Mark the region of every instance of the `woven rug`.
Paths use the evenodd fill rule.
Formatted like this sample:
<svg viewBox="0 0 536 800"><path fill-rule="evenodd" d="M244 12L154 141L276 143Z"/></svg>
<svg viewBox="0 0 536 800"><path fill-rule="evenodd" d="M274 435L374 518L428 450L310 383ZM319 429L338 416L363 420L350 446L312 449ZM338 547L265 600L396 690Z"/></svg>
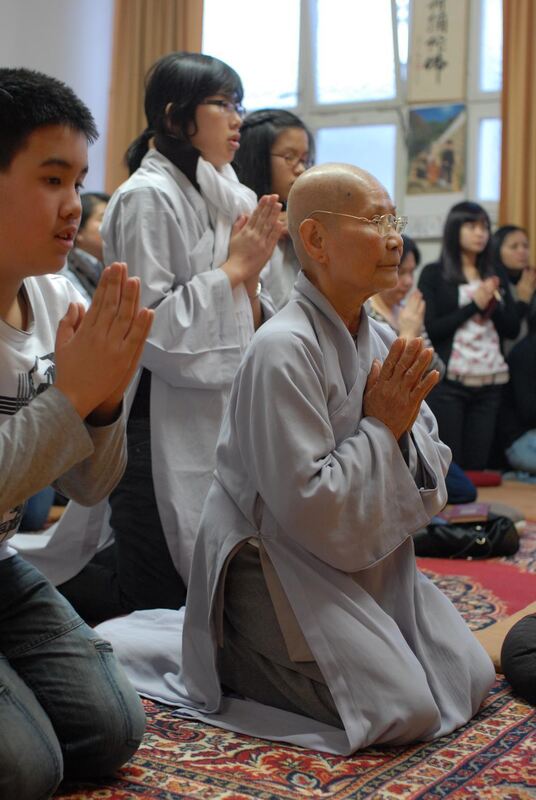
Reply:
<svg viewBox="0 0 536 800"><path fill-rule="evenodd" d="M168 708L146 701L148 727L142 747L115 779L98 788L89 784L65 786L55 797L72 800L314 800L318 798L334 800L400 800L473 798L477 800L534 800L536 796L536 710L513 696L504 680L498 680L477 716L467 726L433 743L401 748L370 748L351 757L335 757L290 746L278 745L174 717ZM454 602L472 629L480 629L526 605L536 597L536 522L526 529L519 552L512 558L480 562L419 559L420 566Z"/></svg>

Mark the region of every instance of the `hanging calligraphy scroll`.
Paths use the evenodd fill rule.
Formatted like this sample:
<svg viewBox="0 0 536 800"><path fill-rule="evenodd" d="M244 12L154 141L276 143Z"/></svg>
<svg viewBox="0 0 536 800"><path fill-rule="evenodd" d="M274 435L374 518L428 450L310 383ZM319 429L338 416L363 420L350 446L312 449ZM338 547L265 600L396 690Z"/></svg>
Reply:
<svg viewBox="0 0 536 800"><path fill-rule="evenodd" d="M408 102L417 102L461 100L466 98L467 60L467 34L468 4L467 0L414 0L412 7L410 55L408 69Z"/></svg>

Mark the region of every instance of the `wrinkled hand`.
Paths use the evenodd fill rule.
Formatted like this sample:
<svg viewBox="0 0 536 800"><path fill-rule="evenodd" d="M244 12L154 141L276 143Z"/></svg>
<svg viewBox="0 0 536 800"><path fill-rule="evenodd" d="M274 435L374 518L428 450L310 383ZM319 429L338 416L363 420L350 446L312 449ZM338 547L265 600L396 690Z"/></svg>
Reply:
<svg viewBox="0 0 536 800"><path fill-rule="evenodd" d="M533 295L536 290L536 268L532 267L526 267L523 271L520 279L517 285L517 293L518 299L526 303L530 303Z"/></svg>
<svg viewBox="0 0 536 800"><path fill-rule="evenodd" d="M499 288L499 278L496 276L492 276L481 282L477 288L473 296L474 301L481 311L484 311L494 299L494 292Z"/></svg>
<svg viewBox="0 0 536 800"><path fill-rule="evenodd" d="M115 263L103 271L90 308L86 312L81 304L71 303L58 328L55 347L56 377L55 386L65 394L83 419L92 414L92 422L103 424L110 420L116 413L125 390L133 376L153 319L153 311L139 308L140 283L138 278L128 278L126 264Z"/></svg>
<svg viewBox="0 0 536 800"><path fill-rule="evenodd" d="M392 345L383 365L375 358L368 379L364 395L363 406L364 415L374 417L382 422L393 434L397 440L412 427L419 413L422 402L434 386L439 382L440 376L436 369L426 373L433 355L433 348L425 348L421 338L408 340L397 338Z"/></svg>
<svg viewBox="0 0 536 800"><path fill-rule="evenodd" d="M264 195L250 217L243 216L238 219L233 227L229 249L229 258L221 267L227 274L233 288L240 283L246 283L255 286L260 272L272 254L274 248L281 234L282 226L278 218L282 208L277 195Z"/></svg>
<svg viewBox="0 0 536 800"><path fill-rule="evenodd" d="M421 334L424 322L425 306L425 302L421 293L417 288L408 298L406 304L401 310L398 317L399 335L402 338L408 339L417 337Z"/></svg>

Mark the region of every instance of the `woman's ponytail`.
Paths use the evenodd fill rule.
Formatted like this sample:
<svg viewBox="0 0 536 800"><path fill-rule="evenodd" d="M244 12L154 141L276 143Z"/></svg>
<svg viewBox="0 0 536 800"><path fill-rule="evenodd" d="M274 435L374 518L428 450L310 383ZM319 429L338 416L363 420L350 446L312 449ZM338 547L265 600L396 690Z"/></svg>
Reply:
<svg viewBox="0 0 536 800"><path fill-rule="evenodd" d="M138 169L144 156L148 151L149 147L149 143L154 134L154 130L148 127L130 144L125 155L125 162L131 175Z"/></svg>

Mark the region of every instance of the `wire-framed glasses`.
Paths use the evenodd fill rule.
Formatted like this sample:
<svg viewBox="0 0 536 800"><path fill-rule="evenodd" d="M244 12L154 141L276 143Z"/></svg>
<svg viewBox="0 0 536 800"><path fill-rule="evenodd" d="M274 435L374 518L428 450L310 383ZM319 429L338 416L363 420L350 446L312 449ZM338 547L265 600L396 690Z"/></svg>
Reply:
<svg viewBox="0 0 536 800"><path fill-rule="evenodd" d="M376 225L379 235L383 237L387 236L391 233L401 234L407 226L408 220L407 216L397 216L390 214L378 215L370 219L353 215L337 212L333 212L319 209L311 212L310 216L320 213L351 218L360 221Z"/></svg>
<svg viewBox="0 0 536 800"><path fill-rule="evenodd" d="M271 153L272 156L283 159L289 168L294 169L300 164L305 170L310 168L313 164L313 160L308 157L304 157L297 155L289 153L285 154Z"/></svg>
<svg viewBox="0 0 536 800"><path fill-rule="evenodd" d="M217 107L222 114L230 115L236 113L241 119L246 115L246 109L239 103L221 99L208 99L201 101L200 105L211 105Z"/></svg>

